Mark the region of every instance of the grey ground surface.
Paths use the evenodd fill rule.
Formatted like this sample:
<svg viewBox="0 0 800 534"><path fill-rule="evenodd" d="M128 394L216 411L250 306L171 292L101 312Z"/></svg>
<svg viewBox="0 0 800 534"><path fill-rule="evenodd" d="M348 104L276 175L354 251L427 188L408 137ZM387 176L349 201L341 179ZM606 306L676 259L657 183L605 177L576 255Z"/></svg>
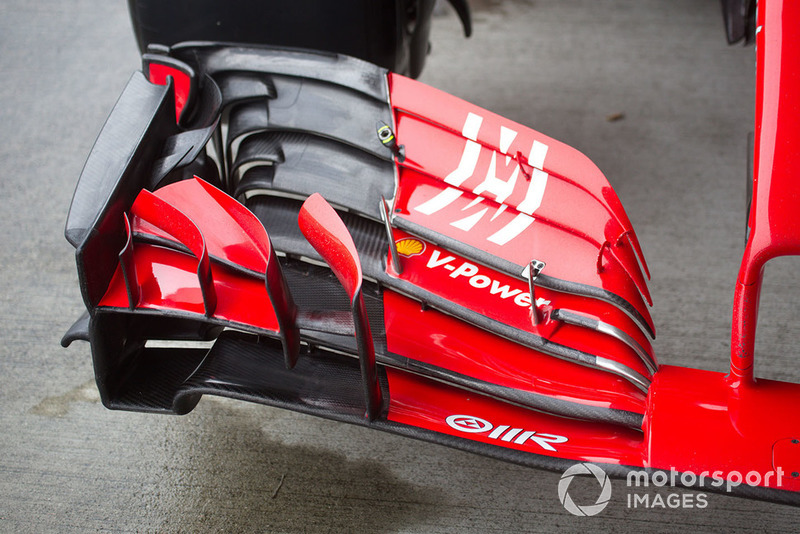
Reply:
<svg viewBox="0 0 800 534"><path fill-rule="evenodd" d="M61 233L73 187L99 128L139 59L123 1L73 0L69 2L6 0L0 4L0 325L0 532L167 531L360 532L525 532L583 530L604 532L797 530L800 510L711 494L706 509L628 509L624 483L616 482L611 504L600 516L578 519L564 511L555 493L560 474L533 470L433 445L273 409L206 397L188 417L167 417L106 411L98 402L87 344L61 349L57 340L81 311L73 254ZM597 163L616 188L636 228L652 271L660 362L723 371L727 364L732 291L743 242L747 132L752 129L754 50L725 45L718 0L563 0L559 1L475 0L475 37L463 41L456 17L448 10L434 21L433 53L421 80L578 147ZM798 261L783 260L768 267L759 333L758 375L798 381Z"/></svg>

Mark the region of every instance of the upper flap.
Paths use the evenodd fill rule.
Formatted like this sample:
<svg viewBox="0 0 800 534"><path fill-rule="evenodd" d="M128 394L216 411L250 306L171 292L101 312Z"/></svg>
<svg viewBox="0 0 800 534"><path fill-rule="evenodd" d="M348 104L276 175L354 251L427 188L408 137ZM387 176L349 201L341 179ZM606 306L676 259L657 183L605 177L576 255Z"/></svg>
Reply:
<svg viewBox="0 0 800 534"><path fill-rule="evenodd" d="M396 75L391 75L391 97L396 116L397 142L403 146L405 158L400 164L399 190L394 207L394 225L407 230L517 278L528 278L527 267L533 260L546 263L539 284L608 301L624 309L652 334L654 330L648 307L651 301L647 283L648 275L636 235L613 189L597 167L577 150L537 132L437 90Z"/></svg>

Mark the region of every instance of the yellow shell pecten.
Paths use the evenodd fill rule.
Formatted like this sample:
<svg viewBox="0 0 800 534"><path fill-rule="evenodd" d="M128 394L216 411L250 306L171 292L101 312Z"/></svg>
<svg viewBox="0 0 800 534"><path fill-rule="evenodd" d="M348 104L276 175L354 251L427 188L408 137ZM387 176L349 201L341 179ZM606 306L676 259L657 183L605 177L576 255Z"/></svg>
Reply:
<svg viewBox="0 0 800 534"><path fill-rule="evenodd" d="M405 256L413 256L421 253L424 251L425 247L424 243L417 239L411 238L404 238L396 241L396 249L399 254Z"/></svg>

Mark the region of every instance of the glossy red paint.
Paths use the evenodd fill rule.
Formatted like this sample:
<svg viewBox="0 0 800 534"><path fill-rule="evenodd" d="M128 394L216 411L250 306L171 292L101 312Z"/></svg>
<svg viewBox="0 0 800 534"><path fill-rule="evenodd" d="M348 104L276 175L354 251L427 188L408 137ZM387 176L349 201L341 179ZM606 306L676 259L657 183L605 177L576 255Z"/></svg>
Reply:
<svg viewBox="0 0 800 534"><path fill-rule="evenodd" d="M595 164L579 151L550 137L434 88L390 72L389 79L392 105L398 118L415 117L431 125L449 132L463 134L465 122L470 113L479 116L482 120L473 139L483 148L493 150L504 156L509 155L522 164L522 170L530 172L534 167L544 171L555 180L584 191L605 207L624 230L632 232L632 226L616 194ZM435 144L429 148L430 154L421 154L419 163L413 158L408 161L409 167L425 172L429 165L439 166L439 156L444 156ZM458 157L464 151L463 138L460 147L454 148L460 143L454 138L449 142L447 158ZM634 232L631 237L647 278L650 274ZM503 133L508 130L516 134L508 146L504 146L502 137L512 135ZM427 135L434 136L439 143L443 138L434 130L426 128ZM456 168L449 163L445 174L430 172L432 176L445 176ZM501 166L508 167L510 163L504 158L497 158ZM413 126L413 122L409 121L405 126ZM537 142L547 148L538 146Z"/></svg>
<svg viewBox="0 0 800 534"><path fill-rule="evenodd" d="M800 492L800 477L792 474L800 471L800 416L795 408L800 399L800 385L764 380L736 391L731 389L725 374L664 365L658 372L650 394L648 411L643 433L611 425L573 420L524 409L392 369L387 369L390 391L389 420L496 446L566 459L690 474L681 483L694 484L702 475L709 489L714 477L736 483ZM567 439L550 442L554 450L550 450L529 439L517 444L514 438L522 435L523 430ZM475 420L466 424L448 424L448 418L456 416ZM508 440L501 439L511 429L521 429Z"/></svg>
<svg viewBox="0 0 800 534"><path fill-rule="evenodd" d="M308 241L324 258L335 274L353 302L361 287L362 279L362 273L361 266L355 245L346 227L335 211L324 199L319 193L314 193L304 202L299 214L298 223L301 230Z"/></svg>
<svg viewBox="0 0 800 534"><path fill-rule="evenodd" d="M764 481L756 485L800 491L800 478L791 475L798 470L797 453L787 449L786 441L800 449L800 412L796 409L800 402L800 385L768 380L742 384L735 388L731 388L731 377L720 373L663 365L656 374L648 401L648 412L644 428L648 445L647 466L659 469L674 469L696 473L721 471L723 478L730 478L729 472L735 471L744 476L750 472L760 473L762 479L766 474L779 468L784 472L780 481L774 475L768 483Z"/></svg>
<svg viewBox="0 0 800 534"><path fill-rule="evenodd" d="M607 289L631 301L647 319L647 290L631 265L641 258L639 246L616 196L593 165L569 147L413 81L392 74L390 81L399 143L406 146L394 214L521 265L531 258L543 260L565 278ZM662 366L650 386L642 440L609 435L603 425L591 429L600 439L602 452L593 461L717 476L734 480L751 472L755 485L798 491L800 483L791 473L800 471L800 417L796 414L800 385L763 380L755 384L719 373ZM758 39L773 39L772 44L759 45L759 60L767 55L759 74L759 91L768 92L758 110L757 144L773 143L756 161L758 178L750 224L753 229L739 281L735 314L734 349L754 333L762 263L777 255L800 253L800 221L792 211L800 200L800 182L789 179L800 158L792 149L800 106L788 97L797 93L800 69L793 68L799 44L765 28ZM554 377L552 393L582 403L600 381L591 376L578 380L579 371L558 372L552 358L518 354L504 347L492 351L481 337L485 333L396 295L387 294L385 312L390 350L414 354L423 361L499 383L542 392L540 377ZM401 256L402 273L389 272L459 304L516 327L537 332L508 295L505 306L498 307L487 290L492 280L522 292L522 283L475 262L458 272L467 258L395 230L395 242L414 239L425 245L412 256ZM453 435L515 449L514 444L488 437L489 431L470 434L446 425L447 413L465 414L498 424L515 416L513 407L393 371L389 373L392 396L390 419ZM500 248L488 238L515 217L528 192L536 168L548 174L545 192L535 210L536 221L514 237L532 245L523 252ZM596 354L612 354L633 367L619 352L562 327L545 335L554 342L561 332L573 347L582 343ZM800 7L784 8L777 1L760 15L767 26L800 19ZM563 307L586 311L590 299L564 304L564 298L581 298L537 288L537 296L552 301L542 311ZM604 243L620 233L631 237L631 249L604 261ZM589 427L556 417L555 428L579 442ZM571 258L585 266L594 249L610 272L591 273L568 263ZM557 456L581 461L600 451L561 446ZM459 233L469 215L482 222L480 211L488 207L494 223ZM420 325L416 339L397 335L411 326L397 327L403 321ZM609 319L600 306L593 311L628 332L636 331L618 317ZM539 146L540 165L532 164L534 141L548 146L544 157ZM564 375L587 387L582 391L565 383ZM580 209L563 211L553 198ZM554 248L564 252L564 259L548 254ZM610 392L598 386L594 399ZM437 209L424 209L427 202Z"/></svg>
<svg viewBox="0 0 800 534"><path fill-rule="evenodd" d="M646 376L652 375L643 362L630 346L604 333L550 319L550 315L554 309L576 310L588 316L602 318L604 322L631 334L652 358L652 349L649 342L629 317L615 307L596 300L540 288L536 289L537 307L547 319L534 327L531 320L531 301L527 282L514 278L482 265L472 263L463 257L417 238L422 245L422 252L408 256L400 254L402 273L395 276L468 309L473 310L486 317L521 330L527 331L550 342L614 360ZM395 240L416 239L403 231L394 230ZM522 371L526 365L513 366Z"/></svg>
<svg viewBox="0 0 800 534"><path fill-rule="evenodd" d="M643 393L619 376L549 356L510 341L430 308L424 309L419 303L387 289L384 294L384 312L388 351L431 365L490 383L543 395L555 399L591 406L642 413L646 410L646 398Z"/></svg>
<svg viewBox="0 0 800 534"><path fill-rule="evenodd" d="M202 229L206 245L211 256L227 261L258 273L264 273L271 248L268 236L263 226L254 215L236 200L196 176L191 180L186 180L166 186L155 191L154 195L171 205L176 207ZM170 238L157 228L143 222L134 229L138 232ZM231 223L224 225L223 220Z"/></svg>
<svg viewBox="0 0 800 534"><path fill-rule="evenodd" d="M797 2L774 0L759 4L756 38L757 55L756 118L753 196L749 220L750 233L737 282L734 305L732 338L731 373L743 382L753 381L753 357L760 289L765 263L776 256L800 255L800 218L796 209L800 203L800 158L798 126L800 121L800 35L797 31L797 22L800 18L800 6Z"/></svg>
<svg viewBox="0 0 800 534"><path fill-rule="evenodd" d="M800 385L753 378L753 347L763 266L775 256L800 254L800 189L796 126L800 121L800 34L794 31L800 5L782 0L759 5L755 180L749 239L738 278L734 306L730 375L669 366L650 372L630 344L608 334L552 319L556 310L567 310L622 331L652 357L650 340L624 311L609 302L539 287L533 304L521 269L534 259L546 261L547 275L609 291L632 304L651 328L647 270L637 239L617 197L599 170L579 152L546 136L432 88L394 74L388 75L397 136L406 159L398 163L399 182L392 215L520 266L518 276L506 275L473 259L394 228L401 269L395 271L387 259L386 274L489 319L570 348L613 361L653 380L646 395L621 376L553 357L436 310L389 289L383 290L386 343L390 352L486 382L580 404L645 414L641 431L616 425L582 421L535 411L389 367L385 368L389 390L387 418L394 422L491 445L560 459L685 472L731 479L757 473L756 486L800 490L800 389ZM238 202L198 179L176 183L152 193L142 191L126 219L127 242L118 267L99 306L124 310L166 311L273 334L282 330L263 276L278 264L262 224ZM306 237L323 256L351 297L369 420L376 419L382 407L371 337L360 290L363 276L355 245L340 218L318 193L304 203L297 222ZM177 118L191 95L191 78L178 68L150 63L150 81L163 84L174 78ZM541 322L531 323L532 305L541 314ZM153 238L165 240L168 246L153 245Z"/></svg>
<svg viewBox="0 0 800 534"><path fill-rule="evenodd" d="M135 258L140 293L139 310L158 310L180 314L204 316L205 309L196 271L197 261L194 257L168 248L141 243L137 243ZM256 329L274 333L278 332L278 324L262 280L245 276L219 265L212 265L212 277L215 291L218 299L213 316L217 320L235 323L249 330ZM98 307L128 309L128 300L122 271L118 269Z"/></svg>
<svg viewBox="0 0 800 534"><path fill-rule="evenodd" d="M514 406L396 370L387 369L390 393L388 420L487 444L551 457L608 464L640 466L643 462L643 441L641 432L612 425L562 418Z"/></svg>
<svg viewBox="0 0 800 534"><path fill-rule="evenodd" d="M206 315L210 316L214 314L217 302L216 291L212 280L210 261L203 234L190 218L174 207L146 190L142 190L131 208L131 212L135 221L139 219L165 231L176 239L181 244L187 247L197 260L196 272L197 276L197 282L202 294Z"/></svg>
<svg viewBox="0 0 800 534"><path fill-rule="evenodd" d="M308 197L301 207L298 217L299 227L308 241L325 260L347 292L352 308L354 332L356 339L366 408L365 417L371 421L379 417L383 404L382 393L378 380L375 351L364 299L361 290L363 280L360 260L353 240L343 221L335 211L319 193L315 193Z"/></svg>
<svg viewBox="0 0 800 534"><path fill-rule="evenodd" d="M160 85L168 85L168 78L172 78L174 85L174 90L176 117L176 123L180 120L182 112L186 104L189 100L192 84L192 80L189 74L173 66L150 62L148 71L149 79L152 83Z"/></svg>
<svg viewBox="0 0 800 534"><path fill-rule="evenodd" d="M525 242L523 235L552 231L565 232L567 237L583 241L597 250L606 242L616 244L630 228L626 228L606 205L581 184L581 176L572 180L557 175L541 172L521 150L525 145L538 147L530 151L539 153L541 167L549 166L553 156L548 145L540 141L546 137L516 124L504 121L520 132L509 147L503 152L494 147L503 141L496 141L491 147L475 143L473 159L462 164L466 139L418 117L400 112L398 116L398 134L406 148L403 166L433 178L441 190L441 179L449 184L461 180L461 176L452 176L454 169L469 165L467 172L472 172L459 186L465 191L460 198L444 208L442 215L462 210L469 203L480 197L479 208L487 207L491 198L498 206L502 204L518 209L499 217L488 229L498 230L513 217L525 212L524 202L531 195L540 195L541 199L533 210L536 214L536 233L531 226L512 241L515 243ZM623 266L632 266L628 272L647 299L651 303L644 273L638 268L635 249L628 245L611 247L610 254L621 256L617 261ZM409 204L417 207L435 195L419 193L423 199ZM478 212L478 207L452 217L456 220ZM473 107L472 116L488 112ZM499 132L515 131L503 125ZM485 180L487 174L493 178L487 184Z"/></svg>
<svg viewBox="0 0 800 534"><path fill-rule="evenodd" d="M275 333L281 331L264 282L264 274L271 249L266 233L256 219L243 208L230 205L234 200L196 178L162 188L155 194L143 190L131 208L132 226L135 234L159 237L188 248L190 254L168 247L139 242L133 244L133 261L139 295L137 309L170 310L180 313L208 315L220 320ZM123 272L119 266L99 306L127 309L129 303ZM211 259L212 254L216 259L254 270L253 274L248 275Z"/></svg>
<svg viewBox="0 0 800 534"><path fill-rule="evenodd" d="M598 169L578 151L530 129L420 83L390 74L391 99L395 114L398 143L404 146L405 159L398 165L401 174L393 215L516 265L521 278L530 260L546 262L544 275L600 289L621 297L635 307L650 329L654 329L648 306L651 301L647 283L648 276L637 239L615 193Z"/></svg>

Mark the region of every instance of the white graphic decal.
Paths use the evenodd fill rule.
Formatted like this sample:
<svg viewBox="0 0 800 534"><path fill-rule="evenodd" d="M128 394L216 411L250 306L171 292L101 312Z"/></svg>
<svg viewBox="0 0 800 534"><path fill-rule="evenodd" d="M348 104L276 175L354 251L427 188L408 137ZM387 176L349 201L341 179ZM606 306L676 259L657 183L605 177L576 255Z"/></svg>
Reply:
<svg viewBox="0 0 800 534"><path fill-rule="evenodd" d="M516 217L505 226L487 238L490 241L500 245L504 245L524 231L529 226L533 223L534 218L520 212Z"/></svg>
<svg viewBox="0 0 800 534"><path fill-rule="evenodd" d="M540 142L535 140L533 143L528 161L530 165L537 169L544 170L544 161L548 150L548 146Z"/></svg>
<svg viewBox="0 0 800 534"><path fill-rule="evenodd" d="M447 424L451 427L462 432L471 433L477 433L484 432L492 428L492 424L484 419L466 415L451 415L446 420Z"/></svg>
<svg viewBox="0 0 800 534"><path fill-rule="evenodd" d="M455 260L455 256L448 256L443 259L440 259L440 250L434 249L428 262L427 265L428 268L433 268L444 265L449 264L451 261Z"/></svg>
<svg viewBox="0 0 800 534"><path fill-rule="evenodd" d="M523 202L517 207L518 211L529 215L539 208L541 204L547 182L548 174L538 169L534 168L531 177L530 184Z"/></svg>
<svg viewBox="0 0 800 534"><path fill-rule="evenodd" d="M508 180L503 180L497 177L497 153L493 152L490 164L487 172L484 181L472 191L477 195L487 192L491 193L495 198L498 203L503 204L505 200L509 197L515 188L520 169L519 165L515 164L514 168Z"/></svg>
<svg viewBox="0 0 800 534"><path fill-rule="evenodd" d="M505 204L501 204L500 206L493 215L491 219L492 221L504 212L508 206Z"/></svg>
<svg viewBox="0 0 800 534"><path fill-rule="evenodd" d="M463 191L450 187L449 187L414 209L426 215L430 215L441 210L450 204L462 195Z"/></svg>
<svg viewBox="0 0 800 534"><path fill-rule="evenodd" d="M473 175L479 158L481 145L476 142L477 138L483 118L473 113L469 113L462 131L462 135L467 139L464 151L458 167L445 178L445 182L451 185L459 186Z"/></svg>
<svg viewBox="0 0 800 534"><path fill-rule="evenodd" d="M444 420L452 428L461 432L474 434L492 431L486 436L491 439L514 443L520 445L531 442L548 451L557 452L553 445L568 442L568 437L544 433L539 433L521 428L512 428L508 425L500 425L496 427L485 419L469 415L451 415Z"/></svg>
<svg viewBox="0 0 800 534"><path fill-rule="evenodd" d="M471 190L477 197L460 211L469 210L488 196L500 205L491 215L490 220L494 220L507 209L506 200L520 187L526 187L524 197L517 207L518 215L490 235L486 240L501 246L507 244L527 229L535 219L531 216L540 207L546 187L548 175L544 170L544 163L548 150L548 145L534 139L529 153L528 162L533 168L531 175L520 180L521 166L509 152L511 146L518 136L518 132L501 125L499 148L505 160L506 172L507 179L498 178L498 153L493 151L483 180ZM413 209L425 215L431 215L444 209L461 197L463 190L457 189L476 174L482 146L476 141L484 118L471 112L467 116L462 131L466 141L458 166L444 178L444 182L452 186L445 189ZM486 207L481 210L450 222L450 225L464 231L470 231L479 223L490 210Z"/></svg>
<svg viewBox="0 0 800 534"><path fill-rule="evenodd" d="M479 289L485 289L492 295L504 300L510 299L518 306L526 308L531 307L530 292L521 288L511 288L510 284L501 282L481 273L480 267L471 263L463 261L459 264L453 263L456 258L451 255L444 256L440 250L433 248L427 262L426 267L430 269L441 267L450 272L448 276L455 279L466 277L470 286ZM536 301L537 306L550 305L550 301L539 297Z"/></svg>
<svg viewBox="0 0 800 534"><path fill-rule="evenodd" d="M467 231L471 230L481 219L486 212L490 209L487 207L482 210L462 219L449 223L453 226L462 230Z"/></svg>

